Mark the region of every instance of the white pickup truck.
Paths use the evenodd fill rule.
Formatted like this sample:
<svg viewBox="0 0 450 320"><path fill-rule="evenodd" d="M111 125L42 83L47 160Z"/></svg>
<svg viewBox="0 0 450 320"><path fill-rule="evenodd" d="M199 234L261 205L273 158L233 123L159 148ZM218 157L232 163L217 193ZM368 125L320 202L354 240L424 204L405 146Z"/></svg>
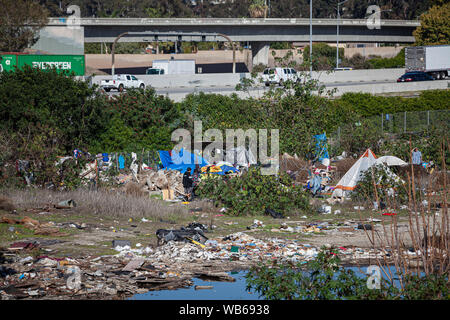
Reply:
<svg viewBox="0 0 450 320"><path fill-rule="evenodd" d="M127 74L120 74L118 75L114 75L112 79L110 80L102 80L101 83L100 87L106 91L107 92L108 92L113 89L113 90L117 90L122 93L124 89L137 88L145 89L145 85L144 82L136 78L135 76Z"/></svg>

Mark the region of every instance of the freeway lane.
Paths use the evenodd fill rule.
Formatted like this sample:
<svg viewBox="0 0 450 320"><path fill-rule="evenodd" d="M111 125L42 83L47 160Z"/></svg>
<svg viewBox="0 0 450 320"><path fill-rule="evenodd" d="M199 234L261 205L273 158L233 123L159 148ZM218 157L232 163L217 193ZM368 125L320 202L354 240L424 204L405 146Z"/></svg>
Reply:
<svg viewBox="0 0 450 320"><path fill-rule="evenodd" d="M375 94L395 93L408 94L410 93L414 95L421 91L428 90L445 89L450 88L450 80L423 81L419 82L398 83L394 80L381 80L361 81L347 82L323 83L328 91L336 88L335 97L339 96L347 92L359 92ZM262 97L269 89L269 87L261 86L253 88L248 92L236 91L234 86L230 86L186 87L156 88L156 93L160 95L165 95L176 102L182 101L188 94L198 92L211 93L229 95L236 93L239 97L244 98L252 97L257 98ZM117 95L117 92L110 92L109 95Z"/></svg>
<svg viewBox="0 0 450 320"><path fill-rule="evenodd" d="M175 93L179 94L183 93L187 94L195 92L203 92L208 93L215 92L219 92L227 93L236 91L235 87L229 86L218 87L216 86L209 87L187 87L165 88L159 88L155 90L159 94L170 94ZM374 85L382 83L396 83L396 81L390 80L378 80L380 81L354 82L348 82L326 83L323 84L328 88L331 88L344 86L367 85ZM270 87L263 86L259 86L250 90L250 92L255 91L268 91Z"/></svg>

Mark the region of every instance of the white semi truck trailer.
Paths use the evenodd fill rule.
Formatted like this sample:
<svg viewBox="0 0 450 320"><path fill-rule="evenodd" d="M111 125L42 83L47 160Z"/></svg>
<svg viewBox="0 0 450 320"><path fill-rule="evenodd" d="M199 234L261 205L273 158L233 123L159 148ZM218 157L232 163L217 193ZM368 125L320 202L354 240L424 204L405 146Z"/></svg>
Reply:
<svg viewBox="0 0 450 320"><path fill-rule="evenodd" d="M405 50L405 68L406 72L417 71L423 71L437 79L444 79L449 76L450 68L450 45L437 45L435 46L427 46L407 47Z"/></svg>
<svg viewBox="0 0 450 320"><path fill-rule="evenodd" d="M195 74L195 60L175 60L169 59L171 60L153 60L152 67L147 70L146 74ZM162 73L161 70L165 70Z"/></svg>

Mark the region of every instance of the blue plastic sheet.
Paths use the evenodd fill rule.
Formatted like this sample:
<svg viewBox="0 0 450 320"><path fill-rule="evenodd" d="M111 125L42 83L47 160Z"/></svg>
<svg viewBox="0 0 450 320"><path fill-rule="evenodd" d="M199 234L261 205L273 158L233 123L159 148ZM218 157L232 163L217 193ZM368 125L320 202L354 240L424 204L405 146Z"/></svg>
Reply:
<svg viewBox="0 0 450 320"><path fill-rule="evenodd" d="M327 141L326 134L324 133L319 135L314 135L315 140L316 138L315 158L317 158L320 162L324 159L329 159L329 155L327 149Z"/></svg>
<svg viewBox="0 0 450 320"><path fill-rule="evenodd" d="M169 151L158 151L163 168L169 170L177 170L184 173L189 166L193 172L194 169L198 163L200 168L204 166L208 165L208 162L202 157L189 152L183 149L178 152L174 151L175 150Z"/></svg>

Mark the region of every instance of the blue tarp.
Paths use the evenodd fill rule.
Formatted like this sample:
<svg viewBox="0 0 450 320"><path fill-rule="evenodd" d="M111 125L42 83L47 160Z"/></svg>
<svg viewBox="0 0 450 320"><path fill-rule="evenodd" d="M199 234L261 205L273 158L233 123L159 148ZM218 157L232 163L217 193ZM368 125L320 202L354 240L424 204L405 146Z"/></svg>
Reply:
<svg viewBox="0 0 450 320"><path fill-rule="evenodd" d="M234 167L225 165L222 165L221 167L222 171L223 172L218 174L224 174L230 172L228 171L233 171L231 172L236 173L240 171Z"/></svg>
<svg viewBox="0 0 450 320"><path fill-rule="evenodd" d="M173 151L158 151L163 168L169 170L177 170L184 173L189 166L193 172L197 163L200 168L208 164L208 162L202 157L189 152L185 150L181 149L179 153Z"/></svg>
<svg viewBox="0 0 450 320"><path fill-rule="evenodd" d="M327 149L327 141L326 134L325 133L318 135L314 135L315 140L316 138L315 158L320 162L324 159L329 159L329 155Z"/></svg>

